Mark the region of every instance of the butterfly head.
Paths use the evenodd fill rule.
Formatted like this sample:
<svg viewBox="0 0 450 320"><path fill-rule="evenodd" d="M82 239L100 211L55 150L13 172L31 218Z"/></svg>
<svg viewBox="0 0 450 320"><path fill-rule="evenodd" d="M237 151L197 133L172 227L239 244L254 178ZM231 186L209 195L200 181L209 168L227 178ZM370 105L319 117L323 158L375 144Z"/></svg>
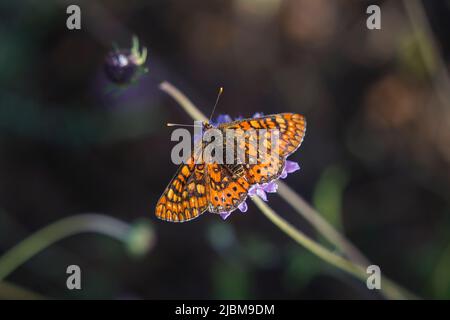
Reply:
<svg viewBox="0 0 450 320"><path fill-rule="evenodd" d="M209 121L203 121L202 124L202 130L205 131L214 127L213 126Z"/></svg>

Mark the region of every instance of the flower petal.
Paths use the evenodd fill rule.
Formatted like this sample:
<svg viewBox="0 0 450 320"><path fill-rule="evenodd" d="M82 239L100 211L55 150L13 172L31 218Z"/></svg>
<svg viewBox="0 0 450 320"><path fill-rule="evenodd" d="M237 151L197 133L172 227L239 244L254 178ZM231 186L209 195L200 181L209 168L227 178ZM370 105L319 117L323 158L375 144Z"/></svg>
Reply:
<svg viewBox="0 0 450 320"><path fill-rule="evenodd" d="M238 207L239 210L244 213L247 212L248 208L248 206L246 202L247 201L245 201L241 203Z"/></svg>
<svg viewBox="0 0 450 320"><path fill-rule="evenodd" d="M261 112L259 112L255 113L252 117L253 118L260 118L264 116L265 115Z"/></svg>
<svg viewBox="0 0 450 320"><path fill-rule="evenodd" d="M219 214L223 220L226 220L231 214L231 212L224 212Z"/></svg>
<svg viewBox="0 0 450 320"><path fill-rule="evenodd" d="M298 163L293 161L286 160L285 169L287 173L292 173L296 171L300 170L300 167Z"/></svg>
<svg viewBox="0 0 450 320"><path fill-rule="evenodd" d="M262 186L262 187L265 192L272 193L276 193L278 188L278 186L275 181L272 181L268 183Z"/></svg>
<svg viewBox="0 0 450 320"><path fill-rule="evenodd" d="M257 186L255 185L253 185L253 187L252 185L248 191L248 196L251 196L252 197L256 195Z"/></svg>
<svg viewBox="0 0 450 320"><path fill-rule="evenodd" d="M256 194L263 200L266 202L268 201L267 198L267 196L264 190L260 187L259 186L256 190Z"/></svg>

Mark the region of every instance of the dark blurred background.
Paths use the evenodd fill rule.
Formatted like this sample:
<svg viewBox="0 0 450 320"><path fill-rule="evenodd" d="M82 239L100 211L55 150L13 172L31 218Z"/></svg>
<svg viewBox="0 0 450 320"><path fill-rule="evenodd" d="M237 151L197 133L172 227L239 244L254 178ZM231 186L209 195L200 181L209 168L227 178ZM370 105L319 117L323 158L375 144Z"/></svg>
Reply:
<svg viewBox="0 0 450 320"><path fill-rule="evenodd" d="M118 241L94 234L79 234L54 244L25 263L6 279L10 282L50 298L152 298L273 298L378 299L382 296L366 288L365 284L331 267L288 238L250 203L247 214L235 213L226 222L209 213L189 223L173 224L159 221L154 215L155 203L177 168L169 161L172 145L166 122L192 123L190 117L169 97L158 89L158 84L166 79L183 91L206 115L211 112L218 86L226 88L215 115L250 116L254 113L299 112L308 119L308 130L302 147L290 159L300 162L301 170L284 181L311 203L388 276L423 298L450 299L450 114L448 73L450 1L262 0L166 1L26 1L0 1L0 254L30 234L59 219L81 213L97 212L131 223L147 219L156 240L149 253L136 255ZM133 85L113 89L103 70L103 60L114 44L129 49L133 33L149 49L148 72ZM269 195L269 205L308 235L320 239L310 226L277 195ZM70 291L66 287L66 266L73 264L81 266L83 290ZM369 4L380 4L382 30L366 29L366 9ZM82 30L66 29L67 5L80 5Z"/></svg>

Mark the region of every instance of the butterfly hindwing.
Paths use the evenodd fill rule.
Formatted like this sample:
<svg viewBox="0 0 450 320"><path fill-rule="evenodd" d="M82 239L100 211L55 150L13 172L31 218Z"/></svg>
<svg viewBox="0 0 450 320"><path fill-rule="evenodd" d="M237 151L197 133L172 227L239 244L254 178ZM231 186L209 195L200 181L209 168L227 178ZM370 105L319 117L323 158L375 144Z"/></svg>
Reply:
<svg viewBox="0 0 450 320"><path fill-rule="evenodd" d="M246 198L250 185L245 176L239 177L233 176L226 166L214 163L210 164L207 164L207 172L208 198L209 206L208 210L213 213L217 213L230 212L236 209Z"/></svg>
<svg viewBox="0 0 450 320"><path fill-rule="evenodd" d="M279 158L272 158L274 159L268 162L259 163L254 165L249 165L249 166L246 172L247 179L253 184L260 184L267 183L277 178L281 175L285 165L285 159Z"/></svg>

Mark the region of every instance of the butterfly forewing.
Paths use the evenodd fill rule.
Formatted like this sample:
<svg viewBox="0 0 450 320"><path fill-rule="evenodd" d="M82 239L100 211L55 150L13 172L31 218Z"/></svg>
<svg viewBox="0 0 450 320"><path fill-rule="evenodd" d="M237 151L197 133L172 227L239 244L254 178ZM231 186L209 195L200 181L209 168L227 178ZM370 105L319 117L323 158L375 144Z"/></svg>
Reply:
<svg viewBox="0 0 450 320"><path fill-rule="evenodd" d="M197 217L207 210L208 205L207 196L207 187L205 183L205 166L203 163L199 164L194 164L194 158L191 158L187 163L180 166L176 174L167 187L158 202L156 208L156 216L161 219L172 222L183 222L193 219Z"/></svg>
<svg viewBox="0 0 450 320"><path fill-rule="evenodd" d="M248 162L244 165L248 182L252 184L259 184L269 182L279 177L283 170L285 163L285 158L294 152L302 144L306 129L306 120L301 114L283 113L281 114L270 115L259 118L245 119L223 124L218 127L225 131L229 129L244 133L254 130L266 130L268 135L264 141L267 145L264 153L260 154L260 148L256 147L257 144L253 135L249 135L244 139L240 139L241 143L240 147L246 154L246 160L251 159L256 159L256 163ZM273 134L277 134L278 139L272 140ZM276 145L271 144L276 140Z"/></svg>

